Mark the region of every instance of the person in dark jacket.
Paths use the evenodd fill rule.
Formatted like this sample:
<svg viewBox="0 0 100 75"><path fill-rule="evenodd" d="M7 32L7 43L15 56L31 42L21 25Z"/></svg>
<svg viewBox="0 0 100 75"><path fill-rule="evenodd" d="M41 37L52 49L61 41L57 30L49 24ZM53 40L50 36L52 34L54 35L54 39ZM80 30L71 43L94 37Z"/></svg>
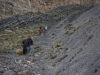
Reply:
<svg viewBox="0 0 100 75"><path fill-rule="evenodd" d="M28 37L27 35L23 41L22 42L23 52L24 56L27 52L27 50L30 46L30 43L28 39Z"/></svg>
<svg viewBox="0 0 100 75"><path fill-rule="evenodd" d="M28 38L30 45L33 45L33 39L32 41L31 36L28 37Z"/></svg>
<svg viewBox="0 0 100 75"><path fill-rule="evenodd" d="M33 43L33 39L32 41L31 36L28 36L28 39L30 46L28 50L29 53L32 48L32 45L35 45Z"/></svg>

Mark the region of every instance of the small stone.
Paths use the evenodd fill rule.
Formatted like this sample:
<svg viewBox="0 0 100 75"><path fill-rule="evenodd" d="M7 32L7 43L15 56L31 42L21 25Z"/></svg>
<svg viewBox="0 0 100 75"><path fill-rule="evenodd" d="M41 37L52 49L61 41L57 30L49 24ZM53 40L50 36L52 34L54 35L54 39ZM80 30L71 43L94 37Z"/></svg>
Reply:
<svg viewBox="0 0 100 75"><path fill-rule="evenodd" d="M29 70L25 70L25 71L18 72L18 75L31 75Z"/></svg>
<svg viewBox="0 0 100 75"><path fill-rule="evenodd" d="M34 68L40 68L38 66L34 66Z"/></svg>
<svg viewBox="0 0 100 75"><path fill-rule="evenodd" d="M30 63L30 61L27 61L27 63Z"/></svg>
<svg viewBox="0 0 100 75"><path fill-rule="evenodd" d="M29 66L26 64L23 65L25 68Z"/></svg>
<svg viewBox="0 0 100 75"><path fill-rule="evenodd" d="M42 59L41 61L43 61Z"/></svg>
<svg viewBox="0 0 100 75"><path fill-rule="evenodd" d="M34 63L31 63L31 65L34 65Z"/></svg>
<svg viewBox="0 0 100 75"><path fill-rule="evenodd" d="M19 72L21 69L21 67L20 66L16 66L14 70L15 72Z"/></svg>
<svg viewBox="0 0 100 75"><path fill-rule="evenodd" d="M2 62L1 64L0 62L0 67L3 66Z"/></svg>
<svg viewBox="0 0 100 75"><path fill-rule="evenodd" d="M15 62L18 63L20 64L22 61L23 60L19 60Z"/></svg>
<svg viewBox="0 0 100 75"><path fill-rule="evenodd" d="M37 54L34 55L37 57L39 57L39 55Z"/></svg>

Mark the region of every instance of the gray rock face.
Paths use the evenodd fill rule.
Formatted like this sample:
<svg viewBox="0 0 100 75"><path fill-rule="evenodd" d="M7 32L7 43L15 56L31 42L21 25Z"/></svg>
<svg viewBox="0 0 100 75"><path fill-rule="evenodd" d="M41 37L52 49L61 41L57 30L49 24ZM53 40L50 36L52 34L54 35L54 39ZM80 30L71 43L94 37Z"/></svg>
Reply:
<svg viewBox="0 0 100 75"><path fill-rule="evenodd" d="M50 36L54 36L54 38L52 40L52 44L50 49L48 49L52 51L47 51L47 55L51 58L47 58L47 62L44 63L48 65L45 65L46 69L48 69L48 73L44 75L98 75L100 74L99 69L100 71L100 59L99 61L100 53L99 54L100 45L99 47L100 43L99 39L100 37L100 20L100 5L99 5L94 8L86 12L85 12L75 20L70 21L72 22L68 22L69 20L69 18L67 18L59 23L48 31L46 34L50 37ZM60 47L56 48L55 49L56 44L60 44ZM68 30L68 34L65 34L65 31ZM42 37L41 40L43 40ZM54 57L55 56L57 57ZM51 59L53 60L50 60Z"/></svg>
<svg viewBox="0 0 100 75"><path fill-rule="evenodd" d="M100 74L99 69L100 71L100 65L99 61L100 62L99 58L100 56L99 52L100 46L99 47L100 43L99 39L100 37L100 24L99 26L100 22L100 12L99 14L100 10L100 5L99 5L94 8L84 13L78 18L76 20L72 21L70 26L68 28L68 23L64 23L68 21L66 20L60 24L58 24L57 28L53 31L55 32L50 32L52 33L50 34L55 33L56 36L55 36L54 40L60 40L61 47L61 51L58 55L55 61L56 61L56 67L54 68L51 67L50 69L53 69L53 72L51 73L54 73L54 74L50 74L51 75L55 75L55 71L56 70L57 75L98 75ZM67 29L69 32L69 34L64 34L64 30L66 24L67 26L67 28L65 30ZM69 50L64 50L64 52L62 48L68 49ZM63 56L66 55L67 55L64 59ZM57 53L58 52L54 53L57 54ZM60 26L61 25L63 26ZM63 57L63 60L62 59Z"/></svg>

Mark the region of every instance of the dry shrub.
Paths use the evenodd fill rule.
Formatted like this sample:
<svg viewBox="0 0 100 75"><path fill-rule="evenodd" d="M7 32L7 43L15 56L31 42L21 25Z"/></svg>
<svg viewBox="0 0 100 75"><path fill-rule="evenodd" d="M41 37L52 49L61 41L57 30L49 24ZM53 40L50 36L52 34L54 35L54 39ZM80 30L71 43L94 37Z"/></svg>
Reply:
<svg viewBox="0 0 100 75"><path fill-rule="evenodd" d="M66 29L65 34L69 34L69 30L67 30Z"/></svg>
<svg viewBox="0 0 100 75"><path fill-rule="evenodd" d="M19 49L17 49L16 52L16 54L21 55L23 54L23 50Z"/></svg>
<svg viewBox="0 0 100 75"><path fill-rule="evenodd" d="M61 46L60 44L56 44L55 48L56 47L57 48Z"/></svg>

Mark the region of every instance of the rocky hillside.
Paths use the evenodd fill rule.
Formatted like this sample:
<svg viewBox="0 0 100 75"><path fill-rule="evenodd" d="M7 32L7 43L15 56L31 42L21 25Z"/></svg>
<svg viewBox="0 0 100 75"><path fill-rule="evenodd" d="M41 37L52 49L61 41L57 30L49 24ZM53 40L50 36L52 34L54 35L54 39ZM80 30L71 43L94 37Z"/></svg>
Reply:
<svg viewBox="0 0 100 75"><path fill-rule="evenodd" d="M39 11L43 12L51 10L60 6L64 6L68 5L72 4L70 5L77 4L93 4L94 5L99 3L100 1L98 0L0 0L0 18L8 17L11 16L16 15L23 14L27 12L31 12L29 11L34 12L41 12Z"/></svg>
<svg viewBox="0 0 100 75"><path fill-rule="evenodd" d="M99 41L100 35L100 5L96 5L95 7L91 6L86 6L72 5L67 7L63 6L51 11L44 14L40 13L29 13L24 15L11 17L0 21L1 25L2 32L0 34L0 43L1 47L0 56L0 75L48 75L100 75L100 39ZM23 37L22 35L25 35L28 34L32 36L34 40L34 47L32 51L26 55L16 55L15 52L16 48L20 48L19 45ZM42 32L45 34L42 36L37 35L36 31L32 31L36 29L38 30L39 26L44 26L42 25L47 25L49 29L45 32ZM12 47L8 47L11 46L12 44ZM18 45L15 44L17 43Z"/></svg>
<svg viewBox="0 0 100 75"><path fill-rule="evenodd" d="M20 43L24 35L28 35L27 34L32 36L37 35L37 32L39 28L39 26L43 26L41 27L48 26L50 29L51 27L51 26L56 24L57 23L61 20L66 18L67 17L71 18L68 20L71 21L81 15L82 13L92 8L93 6L88 5L84 6L76 5L72 5L70 6L63 6L48 12L44 13L45 14L41 13L36 13L30 12L20 16L19 14L19 16L15 16L1 20L0 21L0 34L1 32L0 37L1 45L0 49L4 50L8 49L12 49L15 48L20 45ZM12 36L11 39L10 38L9 40L10 36ZM77 14L78 16L76 16ZM72 18L73 17L75 18ZM3 42L4 41L6 42ZM10 44L12 45L9 45Z"/></svg>

